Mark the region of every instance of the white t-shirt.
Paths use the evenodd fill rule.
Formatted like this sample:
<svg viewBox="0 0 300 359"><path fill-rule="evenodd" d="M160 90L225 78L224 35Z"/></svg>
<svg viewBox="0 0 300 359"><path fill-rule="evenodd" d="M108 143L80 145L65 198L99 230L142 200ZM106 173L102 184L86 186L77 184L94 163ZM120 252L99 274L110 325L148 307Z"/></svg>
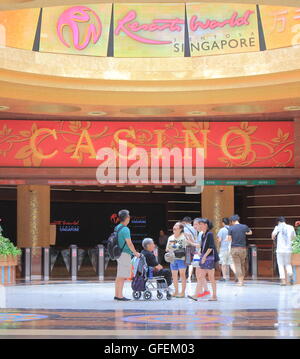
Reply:
<svg viewBox="0 0 300 359"><path fill-rule="evenodd" d="M292 241L296 235L294 228L294 227L285 223L281 223L275 227L272 233L272 237L273 235L275 236L278 232L277 241L277 245L276 252L281 253L291 253L292 249L291 245Z"/></svg>
<svg viewBox="0 0 300 359"><path fill-rule="evenodd" d="M184 234L182 233L180 236L176 238L173 233L168 239L168 242L166 248L167 251L171 250L176 251L176 250L186 248L186 238ZM185 257L182 257L181 260L185 260ZM171 243L170 242L170 241L175 241ZM179 259L178 257L177 259Z"/></svg>

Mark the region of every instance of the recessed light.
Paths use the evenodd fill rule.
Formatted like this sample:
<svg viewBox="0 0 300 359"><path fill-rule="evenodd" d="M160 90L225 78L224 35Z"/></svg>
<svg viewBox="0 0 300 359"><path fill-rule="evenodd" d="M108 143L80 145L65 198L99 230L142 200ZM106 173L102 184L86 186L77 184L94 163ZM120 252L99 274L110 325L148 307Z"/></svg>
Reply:
<svg viewBox="0 0 300 359"><path fill-rule="evenodd" d="M226 105L214 107L212 110L216 112L236 113L242 114L247 113L260 113L264 112L264 108L260 106L256 105L240 104L238 105Z"/></svg>
<svg viewBox="0 0 300 359"><path fill-rule="evenodd" d="M284 107L284 110L287 111L298 111L300 110L300 106L299 105L295 105L293 106L288 106Z"/></svg>
<svg viewBox="0 0 300 359"><path fill-rule="evenodd" d="M203 111L199 111L195 110L196 111L191 111L187 113L187 115L194 116L203 116L207 115L207 112Z"/></svg>
<svg viewBox="0 0 300 359"><path fill-rule="evenodd" d="M10 107L6 106L2 105L4 106L0 106L0 111L6 111L10 109Z"/></svg>
<svg viewBox="0 0 300 359"><path fill-rule="evenodd" d="M38 105L33 105L28 108L30 112L39 113L61 113L76 112L81 110L81 108L77 106L66 105L56 104L36 104Z"/></svg>
<svg viewBox="0 0 300 359"><path fill-rule="evenodd" d="M87 114L90 116L103 116L107 114L106 112L100 111L92 111Z"/></svg>
<svg viewBox="0 0 300 359"><path fill-rule="evenodd" d="M169 108L153 107L140 107L136 108L122 109L121 112L128 114L140 115L144 115L149 116L166 114L174 112L173 111L173 110Z"/></svg>

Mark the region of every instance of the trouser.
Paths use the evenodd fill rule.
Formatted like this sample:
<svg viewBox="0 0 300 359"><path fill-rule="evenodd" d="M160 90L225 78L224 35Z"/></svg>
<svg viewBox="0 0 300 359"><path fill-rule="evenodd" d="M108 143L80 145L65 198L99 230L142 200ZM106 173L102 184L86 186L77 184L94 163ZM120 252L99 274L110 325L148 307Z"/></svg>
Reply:
<svg viewBox="0 0 300 359"><path fill-rule="evenodd" d="M277 257L277 261L279 272L280 279L285 279L285 268L289 277L293 275L293 271L291 263L291 253L282 253L278 252L276 253Z"/></svg>
<svg viewBox="0 0 300 359"><path fill-rule="evenodd" d="M231 254L235 267L236 273L236 277L239 278L244 278L245 276L245 267L247 255L247 249L244 247L232 247L231 250Z"/></svg>
<svg viewBox="0 0 300 359"><path fill-rule="evenodd" d="M164 259L164 256L166 252L165 253L165 249L159 248L158 249L158 263L161 264L161 265L166 263Z"/></svg>
<svg viewBox="0 0 300 359"><path fill-rule="evenodd" d="M162 269L160 270L155 272L154 276L161 276L165 278L168 286L170 286L172 283L172 274L170 270L168 269Z"/></svg>

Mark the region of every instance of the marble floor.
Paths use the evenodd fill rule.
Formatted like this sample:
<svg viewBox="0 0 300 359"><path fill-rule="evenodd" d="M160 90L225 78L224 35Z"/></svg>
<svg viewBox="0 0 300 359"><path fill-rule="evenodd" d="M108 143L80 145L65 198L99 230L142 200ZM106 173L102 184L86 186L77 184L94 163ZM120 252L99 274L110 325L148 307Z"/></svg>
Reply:
<svg viewBox="0 0 300 359"><path fill-rule="evenodd" d="M175 298L169 301L164 298L160 300L155 298L149 301L142 300L126 302L117 302L113 300L114 282L80 281L57 281L22 283L12 286L0 287L0 338L159 338L300 338L300 285L282 287L275 281L254 281L248 280L243 287L239 287L234 283L218 283L218 302L210 302L206 299L200 299L196 302L188 298ZM131 298L130 282L126 282L124 295ZM187 293L192 294L196 283L188 283Z"/></svg>

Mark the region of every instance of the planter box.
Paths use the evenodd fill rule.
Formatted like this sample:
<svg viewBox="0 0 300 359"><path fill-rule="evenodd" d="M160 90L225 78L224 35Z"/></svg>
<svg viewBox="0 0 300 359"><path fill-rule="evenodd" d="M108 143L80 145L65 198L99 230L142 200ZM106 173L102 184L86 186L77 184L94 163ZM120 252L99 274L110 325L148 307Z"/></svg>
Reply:
<svg viewBox="0 0 300 359"><path fill-rule="evenodd" d="M293 253L291 258L292 264L292 265L296 266L300 266L300 253L294 254L296 253Z"/></svg>
<svg viewBox="0 0 300 359"><path fill-rule="evenodd" d="M300 284L300 254L294 254L293 252L291 259L291 264L296 267L296 284Z"/></svg>
<svg viewBox="0 0 300 359"><path fill-rule="evenodd" d="M16 268L18 260L18 257L8 256L0 256L0 283L1 285L14 284L16 279Z"/></svg>

